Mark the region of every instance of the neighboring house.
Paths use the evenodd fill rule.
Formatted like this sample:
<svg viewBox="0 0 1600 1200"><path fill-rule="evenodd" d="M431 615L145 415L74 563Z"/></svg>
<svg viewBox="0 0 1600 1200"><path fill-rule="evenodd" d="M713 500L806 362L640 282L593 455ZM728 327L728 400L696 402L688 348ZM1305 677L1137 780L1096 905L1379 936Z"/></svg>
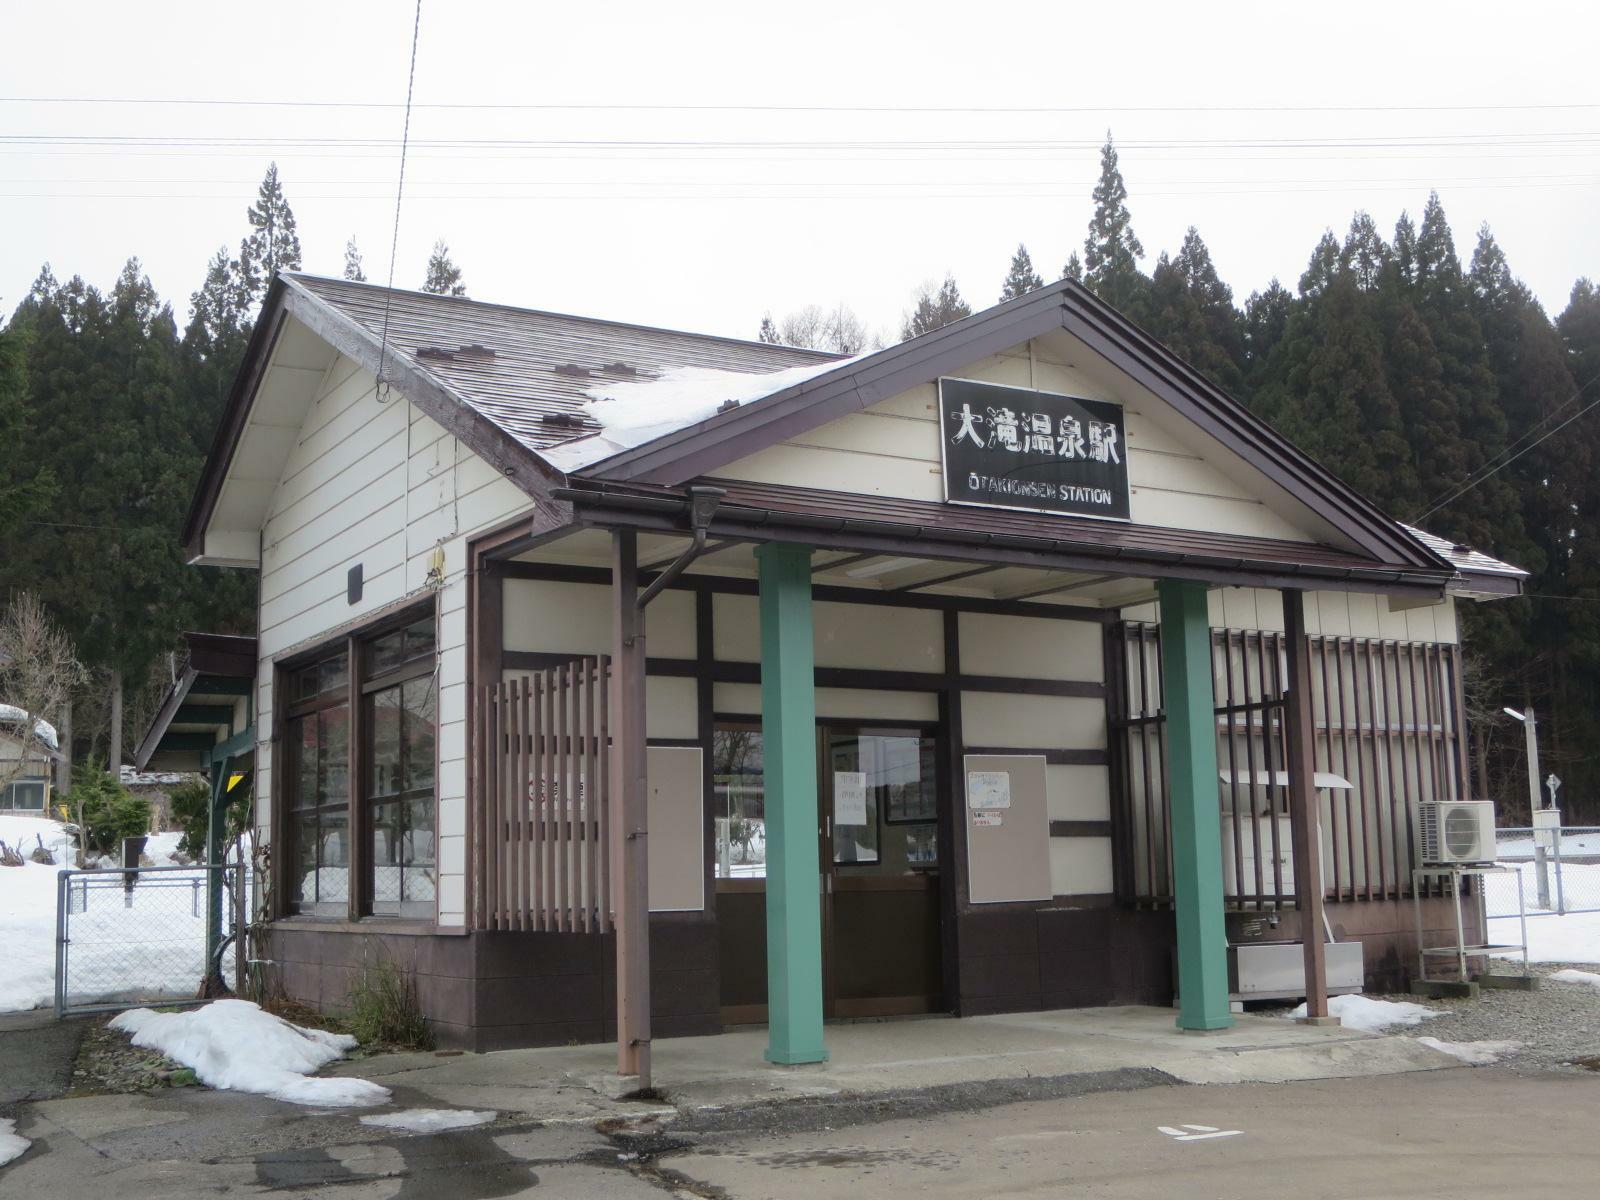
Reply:
<svg viewBox="0 0 1600 1200"><path fill-rule="evenodd" d="M259 630L250 651L258 822L273 852L267 956L291 997L335 1006L371 938L415 971L423 1008L443 1041L480 1048L618 1037L621 1069L647 1075L650 1038L767 1020L774 1062L812 1061L824 1054L823 1018L1180 1001L1184 1028L1226 1025L1228 944L1323 934L1363 942L1369 982L1403 987L1415 961L1411 865L1419 804L1469 794L1456 606L1520 593L1524 572L1396 523L1075 282L1064 282L858 359L287 274L273 281L184 531L191 560L260 572ZM1429 930L1449 926L1449 899L1430 892L1420 906ZM232 710L191 748L243 737Z"/></svg>
<svg viewBox="0 0 1600 1200"><path fill-rule="evenodd" d="M12 705L0 703L0 811L7 812L44 814L48 807L52 790L51 779L54 767L61 757L55 727L43 720L30 718L24 710ZM31 737L24 733L31 728Z"/></svg>

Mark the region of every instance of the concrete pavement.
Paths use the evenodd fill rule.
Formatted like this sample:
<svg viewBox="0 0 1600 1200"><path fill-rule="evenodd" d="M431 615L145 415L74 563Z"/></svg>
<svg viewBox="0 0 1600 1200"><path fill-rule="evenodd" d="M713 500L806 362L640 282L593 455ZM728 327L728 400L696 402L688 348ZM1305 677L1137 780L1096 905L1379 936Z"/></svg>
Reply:
<svg viewBox="0 0 1600 1200"><path fill-rule="evenodd" d="M68 1096L19 1103L20 1132L36 1141L24 1157L0 1171L0 1200L115 1193L119 1200L182 1200L198 1196L276 1194L356 1200L469 1200L506 1195L581 1196L786 1194L789 1177L821 1170L820 1188L855 1172L877 1173L880 1185L899 1152L879 1130L906 1124L901 1140L927 1139L925 1158L956 1176L990 1152L974 1129L990 1128L993 1113L1040 1103L1066 1106L1076 1121L1126 1105L1171 1124L1205 1124L1213 1103L1161 1098L1285 1093L1277 1087L1180 1087L1175 1085L1356 1079L1377 1086L1391 1078L1468 1077L1453 1060L1406 1038L1296 1025L1280 1018L1246 1017L1232 1030L1201 1036L1177 1032L1170 1009L1104 1009L952 1020L932 1019L829 1027L829 1062L788 1069L762 1063L763 1030L656 1043L656 1069L662 1100L628 1099L608 1046L576 1046L480 1055L397 1054L335 1064L332 1072L377 1079L394 1092L393 1108L494 1109L494 1124L442 1134L407 1134L361 1125L358 1112L303 1109L250 1095L188 1087L140 1095ZM999 1154L993 1169L1002 1176L1015 1165ZM787 1145L786 1158L761 1157L773 1145Z"/></svg>

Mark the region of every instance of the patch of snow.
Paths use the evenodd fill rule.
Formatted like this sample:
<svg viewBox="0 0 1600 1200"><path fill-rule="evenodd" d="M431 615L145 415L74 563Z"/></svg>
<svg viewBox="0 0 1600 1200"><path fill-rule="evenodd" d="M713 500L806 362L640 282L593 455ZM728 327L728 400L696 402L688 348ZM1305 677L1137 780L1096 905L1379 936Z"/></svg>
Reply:
<svg viewBox="0 0 1600 1200"><path fill-rule="evenodd" d="M1428 1036L1422 1036L1415 1039L1421 1044L1451 1056L1469 1066L1485 1066L1498 1062L1501 1056L1523 1048L1524 1043L1517 1041L1502 1041L1490 1040L1467 1042L1451 1042Z"/></svg>
<svg viewBox="0 0 1600 1200"><path fill-rule="evenodd" d="M1531 917L1526 921L1529 961L1536 962L1577 963L1600 963L1600 911ZM1515 944L1520 938L1517 917L1508 918L1493 918L1488 922L1490 942L1500 944ZM1508 957L1520 963L1520 956L1514 952Z"/></svg>
<svg viewBox="0 0 1600 1200"><path fill-rule="evenodd" d="M1484 876L1483 880L1486 909L1491 917L1515 917L1518 911L1517 876L1509 873ZM1600 863L1563 861L1560 876L1569 905L1578 897L1600 896ZM1538 902L1536 862L1528 861L1511 861L1498 864L1518 867L1522 880L1524 905L1529 915L1554 911L1540 908ZM1556 868L1553 860L1548 865L1550 901L1554 904L1558 895Z"/></svg>
<svg viewBox="0 0 1600 1200"><path fill-rule="evenodd" d="M161 787L177 785L198 777L193 773L154 771L141 771L129 764L123 764L120 769L120 782L125 786L131 787L142 786Z"/></svg>
<svg viewBox="0 0 1600 1200"><path fill-rule="evenodd" d="M1600 991L1600 974L1572 969L1564 969L1549 975L1550 979L1556 982L1587 986Z"/></svg>
<svg viewBox="0 0 1600 1200"><path fill-rule="evenodd" d="M605 382L587 390L586 413L601 424L602 431L540 451L549 462L566 472L583 468L623 451L713 417L725 402L749 403L853 364L859 357L824 361L771 372L736 372L703 367L674 367L653 380Z"/></svg>
<svg viewBox="0 0 1600 1200"><path fill-rule="evenodd" d="M353 1037L294 1025L245 1000L219 1000L188 1012L160 1013L147 1009L129 1010L112 1019L109 1026L130 1034L135 1045L155 1050L194 1070L200 1081L218 1090L236 1090L265 1095L279 1100L316 1107L369 1107L389 1102L389 1090L365 1080L347 1077L313 1078L310 1073L339 1058L358 1044Z"/></svg>
<svg viewBox="0 0 1600 1200"><path fill-rule="evenodd" d="M440 1132L486 1124L493 1121L497 1115L495 1111L427 1109L407 1109L399 1112L361 1117L359 1122L369 1126L423 1133Z"/></svg>
<svg viewBox="0 0 1600 1200"><path fill-rule="evenodd" d="M58 734L54 726L45 720L36 718L33 725L34 735L53 750L59 750ZM0 703L0 724L9 725L21 725L29 719L29 714L22 708L6 703Z"/></svg>
<svg viewBox="0 0 1600 1200"><path fill-rule="evenodd" d="M1409 1002L1379 1000L1357 994L1332 997L1329 1001L1330 1014L1339 1018L1344 1027L1377 1033L1390 1028L1415 1026L1428 1019L1442 1015L1439 1011ZM1303 1002L1287 1015L1292 1018L1306 1017L1307 1007Z"/></svg>
<svg viewBox="0 0 1600 1200"><path fill-rule="evenodd" d="M30 1139L23 1137L15 1132L16 1122L12 1119L0 1119L0 1166L4 1166L21 1156L31 1144Z"/></svg>

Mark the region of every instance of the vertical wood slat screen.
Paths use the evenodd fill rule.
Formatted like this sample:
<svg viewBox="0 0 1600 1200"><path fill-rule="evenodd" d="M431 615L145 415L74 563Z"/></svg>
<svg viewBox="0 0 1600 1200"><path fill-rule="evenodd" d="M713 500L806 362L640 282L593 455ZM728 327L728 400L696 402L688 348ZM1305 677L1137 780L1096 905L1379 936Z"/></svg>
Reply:
<svg viewBox="0 0 1600 1200"><path fill-rule="evenodd" d="M478 929L591 933L607 933L611 928L609 841L609 658L602 656L576 659L547 669L478 688L473 716L474 791L469 806L473 830L473 926Z"/></svg>
<svg viewBox="0 0 1600 1200"><path fill-rule="evenodd" d="M1317 789L1322 834L1325 893L1338 900L1401 898L1411 894L1415 819L1421 802L1469 795L1458 647L1340 636L1310 637L1315 769L1347 779L1350 789ZM1284 720L1286 679L1285 647L1282 633L1226 629L1212 634L1224 851L1224 893L1230 908L1273 909L1293 902L1294 885L1288 862L1286 789L1276 784L1276 775L1287 770ZM1155 907L1171 905L1170 804L1166 777L1165 717L1161 707L1159 626L1126 622L1114 631L1123 678L1121 712L1112 714L1121 825L1133 837L1133 851L1122 858L1128 878L1120 884L1125 899Z"/></svg>

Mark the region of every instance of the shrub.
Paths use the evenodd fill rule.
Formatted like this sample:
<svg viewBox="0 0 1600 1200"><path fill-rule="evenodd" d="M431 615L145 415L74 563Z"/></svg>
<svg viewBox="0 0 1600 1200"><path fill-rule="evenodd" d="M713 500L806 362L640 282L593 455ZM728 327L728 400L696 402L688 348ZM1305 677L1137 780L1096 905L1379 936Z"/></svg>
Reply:
<svg viewBox="0 0 1600 1200"><path fill-rule="evenodd" d="M403 970L385 955L364 963L348 994L348 1024L351 1032L362 1045L390 1045L411 1049L431 1049L434 1043L432 1034L422 1013L413 975Z"/></svg>
<svg viewBox="0 0 1600 1200"><path fill-rule="evenodd" d="M105 854L117 853L123 838L148 834L151 813L148 801L135 796L97 762L91 760L74 769L72 790L69 799L77 813L85 849Z"/></svg>

